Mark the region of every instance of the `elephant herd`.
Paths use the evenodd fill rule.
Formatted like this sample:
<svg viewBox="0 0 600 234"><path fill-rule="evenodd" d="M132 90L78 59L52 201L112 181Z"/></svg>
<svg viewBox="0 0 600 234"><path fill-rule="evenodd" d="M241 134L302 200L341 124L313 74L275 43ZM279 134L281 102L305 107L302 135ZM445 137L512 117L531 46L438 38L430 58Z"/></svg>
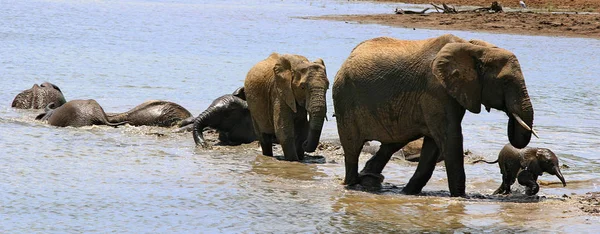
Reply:
<svg viewBox="0 0 600 234"><path fill-rule="evenodd" d="M527 195L538 193L537 176L545 172L555 175L566 185L555 156L550 150L529 148L522 153L520 149L528 146L532 134L538 137L533 129L534 112L518 60L513 53L481 40L467 40L448 34L439 37L422 40L402 40L386 37L381 37L363 41L354 48L337 73L332 86L333 102L339 137L344 153L346 171L344 184L348 186L360 185L367 189L379 189L385 177L381 173L393 154L412 141L423 138L421 153L416 171L402 190L407 194L419 194L431 177L438 159L444 160L451 196L465 196L465 173L461 122L467 110L476 114L480 112L482 104L489 113L492 108L506 113L508 118L507 131L509 144L502 150L498 161L503 175L503 183L495 193L510 194L510 186L516 179L527 188ZM326 94L329 87L325 64L322 59L311 61L300 55L274 53L250 68L243 86L233 93L218 98L195 119L186 109L175 103L163 101L149 101L123 113L106 113L95 100L75 100L66 102L59 88L48 82L17 94L12 106L18 108L46 108L38 118L56 126L117 125L151 125L167 127L178 126L177 131L192 131L196 146L209 147L201 132L208 127L218 130L221 144L232 145L259 141L263 156L273 156L272 143L279 142L285 159L291 161L303 160L305 152L314 152L318 145L327 111ZM374 140L382 143L379 149L367 162L359 173L359 156L365 142Z"/></svg>

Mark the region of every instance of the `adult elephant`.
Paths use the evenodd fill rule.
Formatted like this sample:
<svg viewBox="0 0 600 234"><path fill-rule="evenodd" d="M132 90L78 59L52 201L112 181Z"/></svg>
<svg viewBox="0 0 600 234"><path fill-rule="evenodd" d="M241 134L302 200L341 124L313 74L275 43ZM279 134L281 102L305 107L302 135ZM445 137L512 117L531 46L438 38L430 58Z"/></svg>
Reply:
<svg viewBox="0 0 600 234"><path fill-rule="evenodd" d="M269 57L253 66L248 73L244 84L247 101L256 134L260 142L263 155L272 156L272 139L277 138L282 147L285 159L291 161L297 161L304 159L304 152L314 152L318 144L327 109L325 97L329 84L326 74L326 69L322 58L312 62L300 55L282 54L273 53ZM307 114L310 115L310 123L307 119Z"/></svg>
<svg viewBox="0 0 600 234"><path fill-rule="evenodd" d="M209 147L204 138L202 133L205 127L209 127L215 129L219 134L219 138L220 144L227 145L237 145L252 142L256 140L256 135L253 128L252 121L246 100L245 92L243 87L236 90L233 94L224 95L214 100L208 108L196 117L193 121L193 137L196 144L205 148Z"/></svg>
<svg viewBox="0 0 600 234"><path fill-rule="evenodd" d="M444 158L451 196L465 196L465 179L461 122L466 110L479 114L482 103L488 111L492 108L505 112L508 116L508 137L511 144L518 148L526 147L531 138L534 113L519 63L515 54L482 41L466 41L453 35L444 35L439 37L423 40L410 41L384 37L367 40L355 47L336 75L333 87L333 98L339 136L344 151L346 172L344 183L348 185L360 184L368 188L379 188L383 179L381 173L393 153L411 141L424 137L420 159L416 171L402 191L407 194L418 194L429 180L439 157ZM366 164L359 175L358 168L359 155L365 141L381 141L380 149Z"/></svg>
<svg viewBox="0 0 600 234"><path fill-rule="evenodd" d="M120 113L113 113L107 114L108 120L111 122L122 122L126 121L133 126L148 126L171 127L178 125L185 119L192 117L190 112L179 104L167 101L157 100L152 100L143 103L126 112Z"/></svg>
<svg viewBox="0 0 600 234"><path fill-rule="evenodd" d="M66 101L59 87L49 82L45 82L40 85L35 84L29 89L23 91L16 96L13 101L11 105L12 107L20 109L40 109L45 108L48 104L53 103L57 107L63 105Z"/></svg>
<svg viewBox="0 0 600 234"><path fill-rule="evenodd" d="M126 122L113 122L108 120L106 114L101 106L93 99L87 100L72 100L53 110L53 103L49 104L45 112L37 116L35 120L47 121L50 125L62 127L72 126L73 127L78 127L94 125L101 125L118 126L128 123Z"/></svg>

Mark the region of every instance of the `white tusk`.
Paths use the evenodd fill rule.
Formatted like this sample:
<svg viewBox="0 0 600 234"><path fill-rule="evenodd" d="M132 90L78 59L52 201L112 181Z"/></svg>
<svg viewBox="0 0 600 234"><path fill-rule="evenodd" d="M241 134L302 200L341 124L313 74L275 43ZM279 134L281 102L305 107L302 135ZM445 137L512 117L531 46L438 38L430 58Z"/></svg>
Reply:
<svg viewBox="0 0 600 234"><path fill-rule="evenodd" d="M539 137L536 132L523 121L517 114L513 113L512 114L514 117L522 127L529 131L531 131L534 136L539 139Z"/></svg>
<svg viewBox="0 0 600 234"><path fill-rule="evenodd" d="M539 137L536 132L536 131L532 129L531 131L534 136L539 139Z"/></svg>

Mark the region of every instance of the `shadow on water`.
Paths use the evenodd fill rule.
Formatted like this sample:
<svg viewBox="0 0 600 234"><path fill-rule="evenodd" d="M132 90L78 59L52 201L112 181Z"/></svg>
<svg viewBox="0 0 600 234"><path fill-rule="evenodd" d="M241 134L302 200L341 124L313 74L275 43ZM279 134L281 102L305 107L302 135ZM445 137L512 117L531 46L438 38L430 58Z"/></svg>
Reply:
<svg viewBox="0 0 600 234"><path fill-rule="evenodd" d="M300 161L301 163L312 164L324 164L326 163L326 159L324 156L316 155L315 156L307 155L305 153L304 159ZM276 159L282 161L286 161L283 155L275 155L277 156L272 156Z"/></svg>
<svg viewBox="0 0 600 234"><path fill-rule="evenodd" d="M462 198L460 200L483 202L500 202L523 203L536 203L549 200L564 201L565 198L540 196L536 195L530 196L523 193L522 189L517 188L512 194L506 195L502 195L484 194L476 192L472 193L467 193L466 197ZM442 190L432 191L422 191L421 193L414 195L407 195L402 191L405 185L397 185L389 183L383 183L381 188L377 190L368 189L361 186L362 185L345 186L346 189L351 190L365 192L377 195L401 195L409 197L411 196L424 197L451 198L449 191Z"/></svg>
<svg viewBox="0 0 600 234"><path fill-rule="evenodd" d="M297 180L302 180L307 181L327 177L327 174L321 172L315 164L322 164L326 160L321 156L305 156L304 162L291 162L283 160L283 156L271 157L260 155L259 154L251 164L251 172L262 175L274 176L279 178Z"/></svg>

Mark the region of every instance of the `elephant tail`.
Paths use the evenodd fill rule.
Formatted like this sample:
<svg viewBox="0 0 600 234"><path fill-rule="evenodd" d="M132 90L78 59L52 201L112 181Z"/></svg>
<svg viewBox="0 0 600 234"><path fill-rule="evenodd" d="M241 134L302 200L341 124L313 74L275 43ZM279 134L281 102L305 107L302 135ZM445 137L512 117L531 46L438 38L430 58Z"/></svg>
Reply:
<svg viewBox="0 0 600 234"><path fill-rule="evenodd" d="M498 160L490 162L485 160L477 160L473 162L473 164L480 163L480 162L484 162L488 164L493 164L498 163Z"/></svg>
<svg viewBox="0 0 600 234"><path fill-rule="evenodd" d="M118 122L114 123L110 122L107 122L106 125L113 127L121 126L122 125L130 123L127 121L121 121L123 122Z"/></svg>

